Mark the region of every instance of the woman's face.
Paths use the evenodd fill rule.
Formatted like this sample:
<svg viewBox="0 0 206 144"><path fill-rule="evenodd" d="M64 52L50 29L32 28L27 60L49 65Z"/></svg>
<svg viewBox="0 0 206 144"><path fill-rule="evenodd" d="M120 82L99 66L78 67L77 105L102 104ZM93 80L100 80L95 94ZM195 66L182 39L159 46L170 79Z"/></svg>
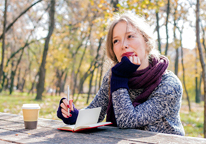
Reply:
<svg viewBox="0 0 206 144"><path fill-rule="evenodd" d="M120 62L122 57L125 56L127 56L130 60L132 62L135 64L141 64L138 70L146 68L149 64L148 59L148 55L146 51L146 43L142 34L133 27L132 26L131 24L127 24L127 23L123 21L118 23L117 23L113 30L113 49L118 61ZM137 59L139 60L136 60Z"/></svg>

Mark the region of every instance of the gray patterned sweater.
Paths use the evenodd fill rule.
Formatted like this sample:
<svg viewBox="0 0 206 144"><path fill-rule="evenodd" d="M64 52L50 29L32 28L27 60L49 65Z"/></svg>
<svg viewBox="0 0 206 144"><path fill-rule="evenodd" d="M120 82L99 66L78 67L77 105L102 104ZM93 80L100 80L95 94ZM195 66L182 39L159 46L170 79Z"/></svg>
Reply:
<svg viewBox="0 0 206 144"><path fill-rule="evenodd" d="M126 88L121 88L116 91L112 92L112 99L115 116L118 128L135 128L155 132L156 132L181 135L185 135L184 129L181 123L179 112L181 104L182 94L183 92L181 83L179 79L171 71L167 71L162 77L162 81L155 89L149 97L147 101L135 107L132 104L133 100L141 93L143 89L129 89L129 92ZM105 75L100 89L94 99L87 108L102 107L100 115L99 122L103 120L105 116L109 100L109 91L108 93L109 85L109 80L110 70Z"/></svg>

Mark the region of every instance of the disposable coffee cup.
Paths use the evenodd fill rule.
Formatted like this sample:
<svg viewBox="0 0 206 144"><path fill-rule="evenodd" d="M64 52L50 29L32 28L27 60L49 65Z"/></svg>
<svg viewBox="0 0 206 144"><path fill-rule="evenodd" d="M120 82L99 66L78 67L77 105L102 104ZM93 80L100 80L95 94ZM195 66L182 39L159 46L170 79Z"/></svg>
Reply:
<svg viewBox="0 0 206 144"><path fill-rule="evenodd" d="M40 106L37 104L23 104L22 108L24 121L25 129L35 129L37 128L38 118Z"/></svg>

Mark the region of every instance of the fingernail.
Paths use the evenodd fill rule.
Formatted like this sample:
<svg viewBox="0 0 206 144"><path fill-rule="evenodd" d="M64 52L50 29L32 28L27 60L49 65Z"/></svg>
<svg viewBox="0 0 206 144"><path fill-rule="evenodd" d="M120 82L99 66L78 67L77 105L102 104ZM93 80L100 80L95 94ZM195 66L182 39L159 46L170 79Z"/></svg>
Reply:
<svg viewBox="0 0 206 144"><path fill-rule="evenodd" d="M134 59L134 63L137 64L137 57L135 55Z"/></svg>
<svg viewBox="0 0 206 144"><path fill-rule="evenodd" d="M129 58L132 63L132 56L129 57Z"/></svg>
<svg viewBox="0 0 206 144"><path fill-rule="evenodd" d="M138 64L141 64L139 57L137 57Z"/></svg>
<svg viewBox="0 0 206 144"><path fill-rule="evenodd" d="M68 108L71 106L67 105Z"/></svg>
<svg viewBox="0 0 206 144"><path fill-rule="evenodd" d="M71 117L72 115L73 114L68 115Z"/></svg>
<svg viewBox="0 0 206 144"><path fill-rule="evenodd" d="M68 111L71 112L71 110Z"/></svg>
<svg viewBox="0 0 206 144"><path fill-rule="evenodd" d="M69 118L69 116L66 117Z"/></svg>

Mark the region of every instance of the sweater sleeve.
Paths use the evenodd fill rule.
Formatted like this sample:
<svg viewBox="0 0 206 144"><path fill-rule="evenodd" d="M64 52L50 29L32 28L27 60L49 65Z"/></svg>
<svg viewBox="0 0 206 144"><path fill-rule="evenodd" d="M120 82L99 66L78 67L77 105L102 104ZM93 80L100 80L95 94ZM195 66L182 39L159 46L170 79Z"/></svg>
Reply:
<svg viewBox="0 0 206 144"><path fill-rule="evenodd" d="M99 119L98 121L100 122L104 120L106 113L108 105L109 99L109 93L108 89L109 89L108 79L109 81L110 69L105 75L103 79L102 84L99 90L93 100L89 105L90 106L86 107L90 109L91 108L101 107L102 108L100 114Z"/></svg>
<svg viewBox="0 0 206 144"><path fill-rule="evenodd" d="M117 123L118 127L121 128L139 128L153 123L157 120L170 114L178 107L179 107L180 109L182 92L180 91L176 91L176 89L175 88L170 86L171 85L165 85L161 87L159 91L155 92L152 97L145 102L135 107L133 106L128 92L127 89L119 89L116 91L112 93L112 97L115 116Z"/></svg>

